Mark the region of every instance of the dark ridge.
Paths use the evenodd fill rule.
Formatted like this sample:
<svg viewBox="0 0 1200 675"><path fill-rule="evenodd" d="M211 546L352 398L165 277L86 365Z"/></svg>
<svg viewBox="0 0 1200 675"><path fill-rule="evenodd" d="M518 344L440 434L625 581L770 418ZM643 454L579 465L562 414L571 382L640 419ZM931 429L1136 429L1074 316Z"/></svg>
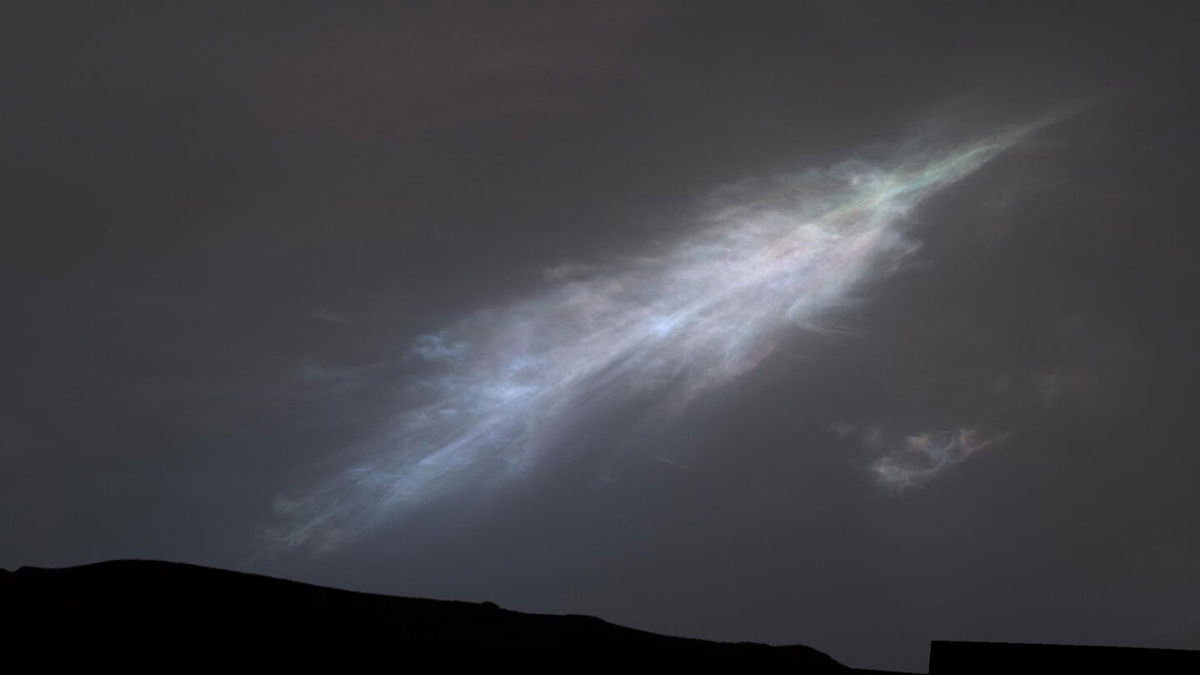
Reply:
<svg viewBox="0 0 1200 675"><path fill-rule="evenodd" d="M529 614L502 609L492 603L473 603L397 597L340 590L250 574L170 562L122 560L59 569L25 568L0 572L0 603L5 643L46 665L63 662L171 671L237 667L364 668L373 663L402 669L417 663L548 663L567 668L598 664L669 664L786 665L795 673L858 672L809 647L716 642L665 636L619 626L589 616Z"/></svg>
<svg viewBox="0 0 1200 675"><path fill-rule="evenodd" d="M984 675L1034 672L1059 673L1152 673L1156 675L1177 674L1195 675L1200 672L1200 651L1163 649L1042 644L934 641L930 645L929 675L957 675L961 673Z"/></svg>

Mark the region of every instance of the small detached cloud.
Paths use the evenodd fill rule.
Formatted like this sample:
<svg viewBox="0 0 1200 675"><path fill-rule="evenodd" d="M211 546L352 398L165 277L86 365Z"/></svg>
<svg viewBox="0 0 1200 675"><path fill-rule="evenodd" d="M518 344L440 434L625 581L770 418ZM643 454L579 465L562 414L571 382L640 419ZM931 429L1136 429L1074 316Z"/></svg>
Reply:
<svg viewBox="0 0 1200 675"><path fill-rule="evenodd" d="M423 335L416 338L409 350L408 355L417 357L426 361L447 362L455 362L466 353L468 346L465 342L449 342L445 331L440 332Z"/></svg>
<svg viewBox="0 0 1200 675"><path fill-rule="evenodd" d="M909 436L899 445L871 465L871 470L880 483L899 492L924 485L951 467L966 460L980 451L996 444L1003 439L1003 435L990 437L975 429L962 428L957 430L928 431Z"/></svg>
<svg viewBox="0 0 1200 675"><path fill-rule="evenodd" d="M323 308L310 312L308 316L313 319L320 321L332 323L348 323L348 318L343 315L326 308Z"/></svg>
<svg viewBox="0 0 1200 675"><path fill-rule="evenodd" d="M573 281L587 278L601 271L600 267L595 265L575 263L562 263L543 270L543 277L549 281Z"/></svg>

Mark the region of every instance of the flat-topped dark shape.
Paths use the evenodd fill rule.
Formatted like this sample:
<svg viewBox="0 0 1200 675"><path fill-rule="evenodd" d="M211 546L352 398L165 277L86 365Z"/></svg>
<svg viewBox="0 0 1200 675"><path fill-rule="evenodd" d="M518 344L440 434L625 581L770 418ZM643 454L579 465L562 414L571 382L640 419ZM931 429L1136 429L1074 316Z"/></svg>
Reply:
<svg viewBox="0 0 1200 675"><path fill-rule="evenodd" d="M515 663L547 661L568 669L581 665L648 662L702 664L787 665L796 673L856 672L808 646L771 646L749 643L724 643L665 636L623 627L588 616L530 614L502 609L493 604L416 599L346 591L255 575L177 563L127 560L58 569L26 568L0 573L0 610L7 643L48 660L162 669L167 672L249 665L354 668L380 663L403 668L418 662L460 663L464 660Z"/></svg>
<svg viewBox="0 0 1200 675"><path fill-rule="evenodd" d="M1160 674L1185 673L1189 675L1200 673L1200 651L1183 650L1041 644L933 641L930 650L929 675L989 674L998 673L1097 673L1102 672Z"/></svg>

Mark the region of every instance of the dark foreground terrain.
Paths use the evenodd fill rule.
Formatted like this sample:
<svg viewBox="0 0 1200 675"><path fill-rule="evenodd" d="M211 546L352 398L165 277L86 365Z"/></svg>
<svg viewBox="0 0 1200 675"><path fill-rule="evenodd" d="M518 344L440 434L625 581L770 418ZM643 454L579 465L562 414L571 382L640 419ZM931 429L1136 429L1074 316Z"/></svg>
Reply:
<svg viewBox="0 0 1200 675"><path fill-rule="evenodd" d="M995 675L1032 672L1061 674L1088 673L1121 673L1155 675L1194 675L1200 672L1200 651L1092 646L934 641L930 650L929 675Z"/></svg>
<svg viewBox="0 0 1200 675"><path fill-rule="evenodd" d="M691 666L785 666L790 673L868 673L845 666L809 647L714 642L660 635L619 626L589 616L529 614L502 609L495 605L396 597L339 590L268 577L178 563L126 560L59 569L25 568L0 572L0 637L8 662L31 658L38 672L54 666L114 667L119 671L243 671L250 668L351 671L363 669L475 665L489 668L536 665L575 670L582 667ZM1200 651L935 641L930 650L930 675L1036 672L1200 673Z"/></svg>
<svg viewBox="0 0 1200 675"><path fill-rule="evenodd" d="M809 647L722 643L665 636L618 626L589 616L528 614L483 604L385 596L332 589L273 578L177 563L132 560L107 562L62 569L23 568L0 572L0 602L5 642L46 665L64 663L173 671L260 667L397 668L435 664L511 665L539 663L573 669L581 666L629 664L784 665L796 673L858 672Z"/></svg>

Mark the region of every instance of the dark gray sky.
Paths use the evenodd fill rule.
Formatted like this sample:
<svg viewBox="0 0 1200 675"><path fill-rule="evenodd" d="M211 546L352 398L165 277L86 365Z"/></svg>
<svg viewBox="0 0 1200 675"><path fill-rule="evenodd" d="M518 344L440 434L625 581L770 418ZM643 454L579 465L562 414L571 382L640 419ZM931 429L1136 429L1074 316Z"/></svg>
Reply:
<svg viewBox="0 0 1200 675"><path fill-rule="evenodd" d="M0 22L0 205L5 377L0 423L0 564L55 566L126 557L178 559L392 594L495 601L514 610L588 614L658 632L717 639L809 644L852 666L923 670L930 638L1200 648L1200 461L1195 415L1200 182L1200 14L1193 3L839 2L802 3L21 3ZM323 552L304 546L258 554L279 516L273 503L345 470L344 454L394 425L405 388L424 373L409 346L475 312L542 296L568 264L586 270L689 234L724 186L904 154L918 139L971 137L1066 107L1078 110L917 206L907 233L916 248L898 269L857 289L829 331L798 328L756 369L643 434L622 410L576 426L550 461L496 492L465 488ZM880 461L914 462L929 445L950 445L958 460L903 490L879 481Z"/></svg>

